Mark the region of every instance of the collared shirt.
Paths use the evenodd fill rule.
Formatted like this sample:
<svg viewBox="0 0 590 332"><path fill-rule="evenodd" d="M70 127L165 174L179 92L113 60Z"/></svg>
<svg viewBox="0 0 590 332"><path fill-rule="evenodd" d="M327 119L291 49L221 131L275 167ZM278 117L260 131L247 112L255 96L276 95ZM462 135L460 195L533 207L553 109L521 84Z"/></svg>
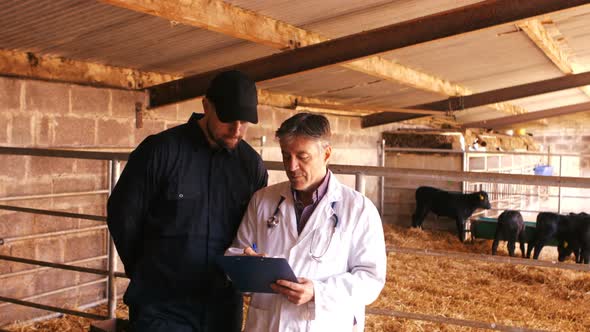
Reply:
<svg viewBox="0 0 590 332"><path fill-rule="evenodd" d="M295 203L295 209L297 222L297 226L298 234L300 234L319 202L325 195L327 191L331 172L328 170L324 178L321 183L312 195L312 203L306 206L304 204L299 198L299 193L295 190L293 190L293 195Z"/></svg>
<svg viewBox="0 0 590 332"><path fill-rule="evenodd" d="M193 114L187 123L148 137L131 153L129 160L108 202L107 222L125 269L131 280L126 296L126 301L146 301L183 296L205 296L226 279L224 274L215 264L215 257L224 253L235 236L244 212L253 193L267 184L268 175L260 157L246 142L241 141L235 149L212 149L198 123L202 115Z"/></svg>

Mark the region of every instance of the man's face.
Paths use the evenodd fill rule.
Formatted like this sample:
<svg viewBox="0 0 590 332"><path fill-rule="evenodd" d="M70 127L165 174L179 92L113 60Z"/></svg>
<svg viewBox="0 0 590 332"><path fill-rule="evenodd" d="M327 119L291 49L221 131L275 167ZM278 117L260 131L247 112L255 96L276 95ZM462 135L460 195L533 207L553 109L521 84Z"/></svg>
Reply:
<svg viewBox="0 0 590 332"><path fill-rule="evenodd" d="M208 101L204 101L204 106L207 119L206 127L207 129L208 135L218 146L230 149L234 149L243 138L247 130L249 122L245 121L236 121L225 123L220 120L217 116L214 104Z"/></svg>
<svg viewBox="0 0 590 332"><path fill-rule="evenodd" d="M303 136L296 136L289 138L284 138L280 140L280 144L284 167L292 188L299 191L308 192L315 190L319 185L325 176L327 171L327 164L332 151L330 145L324 148L319 140L317 140Z"/></svg>

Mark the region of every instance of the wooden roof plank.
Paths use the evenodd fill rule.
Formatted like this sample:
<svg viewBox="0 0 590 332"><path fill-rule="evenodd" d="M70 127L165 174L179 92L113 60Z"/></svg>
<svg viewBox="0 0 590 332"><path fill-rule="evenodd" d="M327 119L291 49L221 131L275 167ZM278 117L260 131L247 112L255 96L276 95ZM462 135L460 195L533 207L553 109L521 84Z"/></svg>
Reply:
<svg viewBox="0 0 590 332"><path fill-rule="evenodd" d="M565 74L572 74L573 72L572 68L569 62L569 56L549 34L539 19L534 19L522 22L517 25L540 50Z"/></svg>
<svg viewBox="0 0 590 332"><path fill-rule="evenodd" d="M533 19L518 24L518 25L540 50L565 74L576 74L585 71L577 64L571 61L571 56L552 37L539 19ZM586 96L590 96L590 88L587 86L583 86L579 88ZM558 27L553 27L554 32Z"/></svg>
<svg viewBox="0 0 590 332"><path fill-rule="evenodd" d="M179 78L178 76L152 72L139 71L134 69L111 66L95 63L65 59L60 57L42 56L29 52L0 50L0 75L21 78L28 78L101 87L128 89L142 89L146 86L164 83Z"/></svg>

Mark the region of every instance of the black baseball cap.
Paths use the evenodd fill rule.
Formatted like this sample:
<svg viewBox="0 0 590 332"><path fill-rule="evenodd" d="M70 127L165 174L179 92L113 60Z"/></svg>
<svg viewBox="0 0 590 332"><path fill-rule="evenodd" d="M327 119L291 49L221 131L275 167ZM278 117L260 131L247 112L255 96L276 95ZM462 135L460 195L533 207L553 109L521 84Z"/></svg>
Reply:
<svg viewBox="0 0 590 332"><path fill-rule="evenodd" d="M236 70L220 72L211 82L205 97L215 105L217 117L223 122L246 121L254 124L258 123L257 108L258 103L256 83L243 73Z"/></svg>

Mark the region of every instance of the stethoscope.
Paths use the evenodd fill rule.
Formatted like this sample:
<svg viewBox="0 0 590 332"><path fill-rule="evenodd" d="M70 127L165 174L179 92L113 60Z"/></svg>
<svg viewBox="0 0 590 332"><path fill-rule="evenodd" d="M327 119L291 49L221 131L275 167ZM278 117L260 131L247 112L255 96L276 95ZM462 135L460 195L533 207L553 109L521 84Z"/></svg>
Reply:
<svg viewBox="0 0 590 332"><path fill-rule="evenodd" d="M329 249L331 244L332 239L336 231L337 226L339 221L338 217L335 213L331 215L331 219L333 219L333 227L328 243L323 251L320 255L314 255L314 250L311 248L314 248L315 234L316 236L317 228L313 232L309 250L309 256L313 259L318 262L321 262L321 259L326 253ZM332 202L331 205L332 210L334 210L334 207L336 202Z"/></svg>
<svg viewBox="0 0 590 332"><path fill-rule="evenodd" d="M281 197L273 214L267 221L267 227L270 228L274 228L278 225L279 221L278 214L280 207L285 198L286 197L282 196Z"/></svg>
<svg viewBox="0 0 590 332"><path fill-rule="evenodd" d="M327 245L323 251L320 255L315 255L313 249L313 245L315 241L315 237L317 229L313 232L309 250L309 254L311 258L319 262L326 253L330 247L332 239L336 231L339 220L338 216L334 213L331 217L334 226ZM282 195L273 214L270 218L267 219L267 227L270 229L274 229L279 223L278 213L279 213L281 205L286 198ZM331 202L331 207L333 211L336 203L336 202Z"/></svg>

